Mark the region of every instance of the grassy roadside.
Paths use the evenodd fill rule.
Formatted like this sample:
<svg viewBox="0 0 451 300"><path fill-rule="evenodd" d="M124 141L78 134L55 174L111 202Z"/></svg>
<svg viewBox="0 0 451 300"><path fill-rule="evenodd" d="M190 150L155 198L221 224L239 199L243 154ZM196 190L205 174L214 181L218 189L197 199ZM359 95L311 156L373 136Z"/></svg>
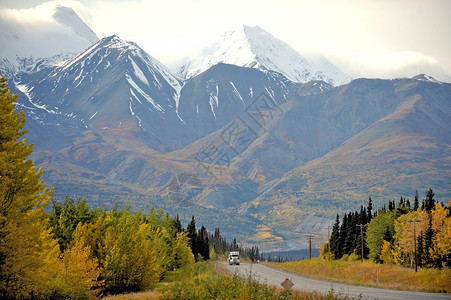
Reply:
<svg viewBox="0 0 451 300"><path fill-rule="evenodd" d="M350 284L392 289L431 292L438 292L451 293L451 271L448 267L441 270L433 269L425 269L419 268L416 274L413 269L393 265L377 264L370 261L343 261L339 260L333 261L322 260L315 258L311 260L303 260L294 262L274 263L265 263L266 265L293 273L312 278Z"/></svg>
<svg viewBox="0 0 451 300"><path fill-rule="evenodd" d="M163 281L156 285L152 291L112 296L105 298L109 300L128 299L163 299L167 300L186 299L264 299L272 300L289 299L330 300L340 300L348 298L330 294L325 295L313 292L306 292L294 290L285 290L257 282L251 275L245 278L238 277L227 272L219 262L200 262L168 273Z"/></svg>
<svg viewBox="0 0 451 300"><path fill-rule="evenodd" d="M175 280L161 289L163 294L161 299L173 300L178 299L269 299L267 300L294 299L329 300L349 299L347 298L331 294L324 295L314 292L306 292L294 290L286 290L260 283L250 274L245 278L230 274L222 266L220 262L203 262L194 264L194 270L192 269L187 272L182 270L175 272L173 278L169 277L168 280ZM188 272L191 275L187 276Z"/></svg>

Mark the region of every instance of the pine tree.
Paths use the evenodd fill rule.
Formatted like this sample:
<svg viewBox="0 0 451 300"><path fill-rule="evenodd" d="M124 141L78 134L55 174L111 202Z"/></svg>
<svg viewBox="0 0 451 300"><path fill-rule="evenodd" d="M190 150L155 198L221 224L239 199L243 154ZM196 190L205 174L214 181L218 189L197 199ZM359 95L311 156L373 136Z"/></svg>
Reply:
<svg viewBox="0 0 451 300"><path fill-rule="evenodd" d="M26 298L39 295L39 290L44 289L53 271L48 265L52 257L56 258L57 244L53 242L47 229L48 219L43 211L51 197L51 191L47 190L40 179L41 171L36 171L32 161L26 158L32 153L33 145L27 145L25 139L21 139L26 132L23 128L25 124L25 113L15 111L15 102L18 95L13 95L6 85L7 78L0 78L0 279L0 298L4 299L13 298Z"/></svg>
<svg viewBox="0 0 451 300"><path fill-rule="evenodd" d="M78 225L79 223L83 224L90 222L96 218L96 211L92 211L87 204L85 199L78 197L75 202L72 197L66 196L64 202L56 201L52 201L52 212L50 216L50 223L51 231L59 243L61 252L65 251L68 244L73 240L73 233Z"/></svg>
<svg viewBox="0 0 451 300"><path fill-rule="evenodd" d="M341 247L340 246L340 242L339 237L340 239L340 233L339 228L340 230L339 223L339 216L337 213L336 220L336 221L332 229L332 232L330 238L330 246L331 252L333 255L335 259L341 258L340 257L340 251Z"/></svg>
<svg viewBox="0 0 451 300"><path fill-rule="evenodd" d="M179 233L180 233L184 230L183 229L181 222L179 218L179 215L177 214L175 219L174 220L174 224L176 235Z"/></svg>
<svg viewBox="0 0 451 300"><path fill-rule="evenodd" d="M388 211L389 209L389 211L393 211L395 208L395 202L393 201L389 201Z"/></svg>
<svg viewBox="0 0 451 300"><path fill-rule="evenodd" d="M368 206L367 205L368 219L368 223L370 223L373 216L372 215L372 210L373 206L372 205L372 201L371 197L369 197Z"/></svg>
<svg viewBox="0 0 451 300"><path fill-rule="evenodd" d="M344 214L342 223L340 227L339 236L339 256L336 257L336 259L340 259L346 252L345 246L346 244L346 239L348 232L348 215L346 214Z"/></svg>
<svg viewBox="0 0 451 300"><path fill-rule="evenodd" d="M434 231L432 227L432 216L433 215L429 214L429 219L428 226L425 231L424 234L424 264L432 268L433 260L431 256L431 251L433 247L434 235Z"/></svg>
<svg viewBox="0 0 451 300"><path fill-rule="evenodd" d="M236 240L236 238L234 238L231 246L231 250L234 251L238 250L238 246Z"/></svg>
<svg viewBox="0 0 451 300"><path fill-rule="evenodd" d="M202 226L198 233L197 237L198 241L197 243L198 247L198 253L202 256L204 260L208 260L210 251L209 248L209 242L208 233L205 227L203 226Z"/></svg>
<svg viewBox="0 0 451 300"><path fill-rule="evenodd" d="M192 218L190 222L187 227L187 235L190 241L190 247L195 258L197 258L197 254L199 253L198 240L197 236L195 220L194 216L192 216Z"/></svg>
<svg viewBox="0 0 451 300"><path fill-rule="evenodd" d="M424 209L429 213L430 213L432 209L433 209L435 205L434 195L432 188L430 188L427 194L424 204Z"/></svg>
<svg viewBox="0 0 451 300"><path fill-rule="evenodd" d="M387 226L383 236L383 240L384 240L391 243L393 242L393 236L391 232L390 233L390 228Z"/></svg>
<svg viewBox="0 0 451 300"><path fill-rule="evenodd" d="M424 240L423 235L424 234L420 233L417 238L417 256L418 266L423 266L423 261L425 256L424 247Z"/></svg>
<svg viewBox="0 0 451 300"><path fill-rule="evenodd" d="M350 212L348 216L348 220L347 225L345 232L346 232L346 236L344 246L344 251L343 249L344 254L346 254L350 255L353 251L355 249L357 237L357 226L356 217L354 213ZM360 238L359 237L358 242L360 242Z"/></svg>
<svg viewBox="0 0 451 300"><path fill-rule="evenodd" d="M416 191L414 201L413 211L414 211L418 210L419 206L419 200L418 191Z"/></svg>

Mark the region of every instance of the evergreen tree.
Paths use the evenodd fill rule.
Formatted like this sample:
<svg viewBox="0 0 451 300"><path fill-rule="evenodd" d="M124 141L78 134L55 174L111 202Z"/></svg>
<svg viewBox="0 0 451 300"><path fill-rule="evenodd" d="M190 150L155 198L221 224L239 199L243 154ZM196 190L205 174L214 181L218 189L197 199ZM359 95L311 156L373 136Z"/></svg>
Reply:
<svg viewBox="0 0 451 300"><path fill-rule="evenodd" d="M384 240L391 243L393 242L393 235L391 231L390 232L390 227L387 226L383 236L383 240Z"/></svg>
<svg viewBox="0 0 451 300"><path fill-rule="evenodd" d="M346 235L344 247L343 251L345 255L346 254L350 255L354 250L356 246L357 234L357 222L355 214L351 211L348 216L348 220L346 230ZM360 242L360 239L358 239L358 242Z"/></svg>
<svg viewBox="0 0 451 300"><path fill-rule="evenodd" d="M423 233L420 233L417 238L417 257L418 265L419 267L423 266L423 261L425 256L424 247L424 242Z"/></svg>
<svg viewBox="0 0 451 300"><path fill-rule="evenodd" d="M413 211L414 211L418 210L419 206L419 200L418 191L416 191L414 201Z"/></svg>
<svg viewBox="0 0 451 300"><path fill-rule="evenodd" d="M231 250L234 251L238 250L239 247L238 246L236 240L236 238L234 238L232 243L231 246Z"/></svg>
<svg viewBox="0 0 451 300"><path fill-rule="evenodd" d="M429 221L428 226L425 231L424 234L424 264L430 267L432 267L433 263L433 260L431 256L431 251L433 247L434 233L434 231L432 227L432 216L433 215L429 214Z"/></svg>
<svg viewBox="0 0 451 300"><path fill-rule="evenodd" d="M208 233L205 227L203 226L202 226L198 233L197 240L198 238L197 246L198 244L198 254L202 256L204 260L208 260L210 251L209 248L209 242Z"/></svg>
<svg viewBox="0 0 451 300"><path fill-rule="evenodd" d="M199 253L198 243L197 245L198 240L197 236L195 220L194 216L192 216L192 218L190 222L187 227L187 235L190 241L190 247L195 258L197 258L197 254Z"/></svg>
<svg viewBox="0 0 451 300"><path fill-rule="evenodd" d="M340 227L339 236L339 255L335 258L339 259L342 258L343 255L346 254L346 248L345 250L346 244L346 239L348 231L348 215L346 214L344 214L342 223Z"/></svg>
<svg viewBox="0 0 451 300"><path fill-rule="evenodd" d="M336 221L332 229L332 232L330 238L330 246L331 252L333 255L335 259L341 258L340 257L340 248L341 250L340 241L339 221L339 216L337 213L336 220Z"/></svg>
<svg viewBox="0 0 451 300"><path fill-rule="evenodd" d="M389 204L388 209L390 212L394 210L395 209L395 205L394 201L389 201Z"/></svg>
<svg viewBox="0 0 451 300"><path fill-rule="evenodd" d="M355 224L357 226L360 224L364 225L362 229L363 235L363 252L364 258L368 258L369 250L369 249L366 242L366 234L368 221L368 217L365 208L361 207L361 211L359 215L359 224ZM356 250L360 257L361 255L361 247L362 245L361 240L360 227L358 227L359 231L358 236L359 240L356 246Z"/></svg>
<svg viewBox="0 0 451 300"><path fill-rule="evenodd" d="M249 253L249 258L253 263L255 260L255 248L252 246Z"/></svg>
<svg viewBox="0 0 451 300"><path fill-rule="evenodd" d="M66 196L64 202L56 201L52 201L52 212L50 216L50 223L51 231L59 243L61 252L65 251L68 245L73 240L73 233L78 225L79 223L84 224L88 222L92 222L100 212L99 210L95 211L91 210L87 204L85 199L78 197L75 202L72 197Z"/></svg>
<svg viewBox="0 0 451 300"><path fill-rule="evenodd" d="M180 219L179 220L179 215L177 214L175 219L174 220L174 225L176 234L180 233L184 230L183 229Z"/></svg>
<svg viewBox="0 0 451 300"><path fill-rule="evenodd" d="M56 259L57 244L51 238L47 228L48 219L43 211L51 197L51 191L47 190L40 179L41 171L36 171L32 161L26 158L32 153L33 145L27 145L25 139L21 139L25 133L25 113L15 111L15 102L18 95L13 95L6 85L7 78L0 78L0 279L0 298L4 299L15 298L19 299L39 296L39 290L43 290L52 275L54 269L48 265L53 257Z"/></svg>
<svg viewBox="0 0 451 300"><path fill-rule="evenodd" d="M372 210L373 206L372 205L372 201L371 197L369 197L368 206L367 205L368 219L368 223L370 223L373 216L372 215Z"/></svg>
<svg viewBox="0 0 451 300"><path fill-rule="evenodd" d="M432 188L430 188L427 194L424 204L424 208L429 214L434 207L435 205L435 199L433 198L435 194L433 192Z"/></svg>

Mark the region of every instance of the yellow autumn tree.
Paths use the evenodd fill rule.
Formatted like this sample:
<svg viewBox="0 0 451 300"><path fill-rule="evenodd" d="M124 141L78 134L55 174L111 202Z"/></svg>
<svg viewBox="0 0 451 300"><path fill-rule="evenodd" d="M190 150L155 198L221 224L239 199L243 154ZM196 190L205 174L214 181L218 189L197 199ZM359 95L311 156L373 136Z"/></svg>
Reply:
<svg viewBox="0 0 451 300"><path fill-rule="evenodd" d="M63 265L61 275L65 282L71 289L74 296L78 299L83 299L90 298L97 295L96 290L93 288L99 285L98 279L101 271L97 260L93 256L91 248L85 239L91 235L90 232L92 226L79 224L74 232L74 239L71 246L63 253L62 260Z"/></svg>
<svg viewBox="0 0 451 300"><path fill-rule="evenodd" d="M395 233L394 237L395 241L393 249L393 256L395 263L407 266L412 264L414 260L414 243L415 235L417 237L425 231L427 225L428 215L426 211L417 210L401 216L395 220Z"/></svg>
<svg viewBox="0 0 451 300"><path fill-rule="evenodd" d="M13 298L27 298L44 294L51 278L54 274L53 266L57 264L57 244L52 239L47 229L48 219L43 211L51 197L51 191L44 187L40 179L41 171L36 170L32 161L26 158L32 153L33 145L27 145L23 135L27 132L23 129L25 125L25 116L23 112L15 112L15 101L18 95L13 95L6 85L7 78L0 78L0 298L4 299Z"/></svg>
<svg viewBox="0 0 451 300"><path fill-rule="evenodd" d="M383 240L383 243L381 249L380 255L380 259L383 263L390 264L394 263L394 260L390 242Z"/></svg>
<svg viewBox="0 0 451 300"><path fill-rule="evenodd" d="M175 267L179 268L185 265L190 264L194 264L195 260L194 256L189 245L189 239L186 232L179 232L181 233L177 233L176 239L173 246L173 252L172 256L174 257L175 261Z"/></svg>
<svg viewBox="0 0 451 300"><path fill-rule="evenodd" d="M393 253L396 264L408 265L413 263L414 255L414 237L416 234L417 242L417 254L421 255L419 249L423 246L419 244L419 236L424 235L429 225L430 216L432 220L432 231L433 233L432 244L427 254L435 262L434 264L439 266L446 256L450 255L451 251L451 219L448 210L450 209L437 202L430 212L418 210L401 216L395 221L395 243Z"/></svg>
<svg viewBox="0 0 451 300"><path fill-rule="evenodd" d="M141 222L143 216L139 213L132 214L125 210L120 212L120 215L113 218L105 233L103 249L101 251L104 255L102 275L104 282L103 286L106 293L113 293L113 294L131 291L137 291L146 289L158 282L162 270L157 259L158 254L153 247L150 234L151 230L149 225Z"/></svg>
<svg viewBox="0 0 451 300"><path fill-rule="evenodd" d="M437 261L442 260L446 256L451 254L451 218L449 215L449 209L451 204L451 200L449 201L448 208L438 203L436 204L434 208L431 212L432 216L432 227L434 231L434 235L433 246L430 254L433 260Z"/></svg>

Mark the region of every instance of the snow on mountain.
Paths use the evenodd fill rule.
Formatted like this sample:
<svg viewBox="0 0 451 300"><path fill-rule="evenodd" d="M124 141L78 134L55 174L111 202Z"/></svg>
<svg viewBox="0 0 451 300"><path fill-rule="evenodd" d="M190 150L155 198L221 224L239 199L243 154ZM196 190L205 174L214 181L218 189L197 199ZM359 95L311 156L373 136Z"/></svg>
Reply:
<svg viewBox="0 0 451 300"><path fill-rule="evenodd" d="M122 133L128 130L140 133L143 138L156 149L161 150L176 147L181 135L187 134L185 124L178 115L178 102L182 85L182 81L171 73L167 68L140 48L137 44L123 40L116 36L110 36L101 40L73 58L36 72L21 72L14 78L14 83L29 101L32 108L54 112L55 114L72 116L87 128L98 130L121 128Z"/></svg>
<svg viewBox="0 0 451 300"><path fill-rule="evenodd" d="M273 36L269 33L260 27L241 26L237 29L229 31L222 35L219 40L208 48L204 49L202 57L186 61L178 68L177 73L184 78L190 78L202 72L219 63L233 64L234 65L278 72L295 82L300 82L304 83L313 80L321 80L336 85L344 84L348 82L352 79L331 63L324 58L307 59L301 55L289 45Z"/></svg>
<svg viewBox="0 0 451 300"><path fill-rule="evenodd" d="M27 12L2 9L0 15L0 57L1 61L0 66L4 69L8 67L16 69L8 71L29 71L36 70L36 64L43 64L50 65L64 60L75 55L84 50L99 40L95 33L83 21L72 8L59 5L55 3L47 3L42 5L34 12ZM20 14L27 14L25 18Z"/></svg>
<svg viewBox="0 0 451 300"><path fill-rule="evenodd" d="M89 74L84 71L92 70L101 65L104 70L111 66L111 62L107 61L105 63L104 59L111 55L117 61L124 59L129 60L135 75L140 81L150 87L149 80L153 85L162 86L161 79L155 75L160 75L167 82L178 92L181 90L181 80L172 74L164 65L141 49L138 45L132 42L122 40L117 36L114 35L109 37L104 38L100 42L93 45L84 52L73 58L60 64L61 70L71 70L76 67L80 72L76 79L75 85L79 85L82 80ZM144 64L139 67L136 63L143 62ZM84 69L85 63L89 68ZM95 66L90 64L96 64Z"/></svg>
<svg viewBox="0 0 451 300"><path fill-rule="evenodd" d="M425 74L420 74L411 78L423 81L438 83L439 83L441 82L437 80L433 77Z"/></svg>

